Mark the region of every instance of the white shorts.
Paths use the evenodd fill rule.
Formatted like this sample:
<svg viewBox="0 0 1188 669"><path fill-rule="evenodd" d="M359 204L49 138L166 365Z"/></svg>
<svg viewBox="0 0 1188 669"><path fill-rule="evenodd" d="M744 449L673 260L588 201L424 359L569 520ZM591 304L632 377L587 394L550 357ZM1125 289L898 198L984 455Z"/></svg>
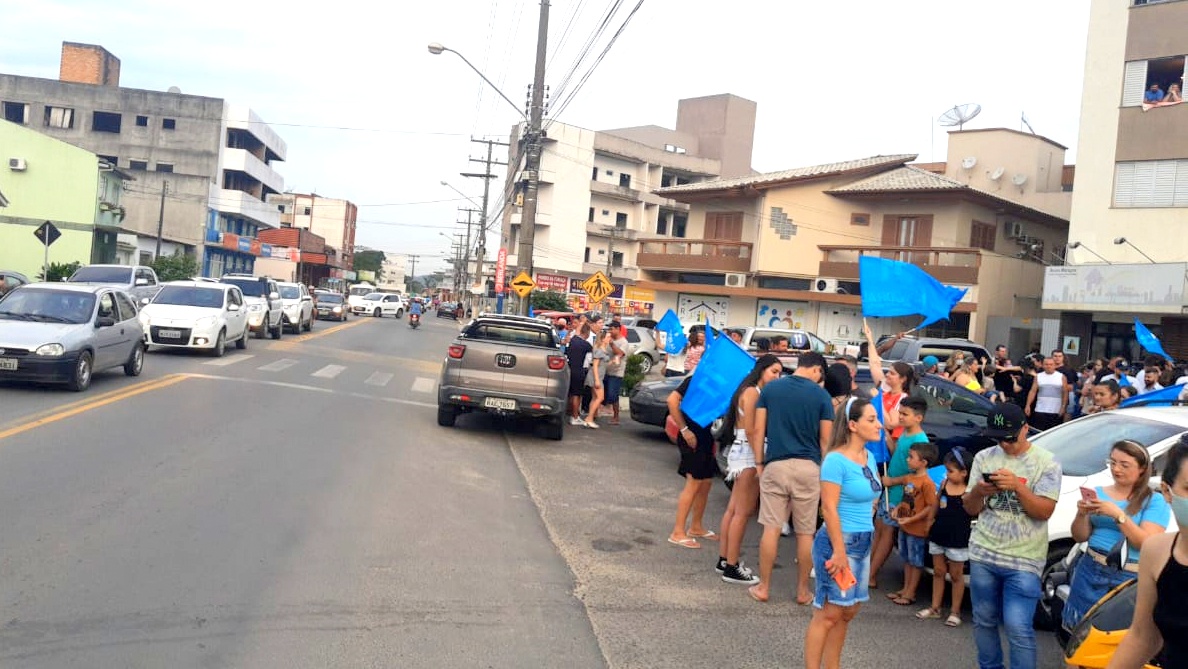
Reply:
<svg viewBox="0 0 1188 669"><path fill-rule="evenodd" d="M969 548L953 548L941 546L933 542L929 542L928 547L928 551L930 555L943 555L949 562L969 562Z"/></svg>
<svg viewBox="0 0 1188 669"><path fill-rule="evenodd" d="M753 449L747 440L744 432L739 431L727 455L727 471L725 477L725 481L732 481L740 474L747 469L756 467Z"/></svg>

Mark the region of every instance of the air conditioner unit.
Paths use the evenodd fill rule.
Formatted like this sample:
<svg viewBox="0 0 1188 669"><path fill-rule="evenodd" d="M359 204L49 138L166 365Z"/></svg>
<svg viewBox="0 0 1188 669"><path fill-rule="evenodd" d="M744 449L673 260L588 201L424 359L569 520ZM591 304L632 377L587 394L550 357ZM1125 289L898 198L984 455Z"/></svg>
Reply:
<svg viewBox="0 0 1188 669"><path fill-rule="evenodd" d="M827 293L838 293L838 280L829 278L817 278L812 283L810 288L812 292Z"/></svg>
<svg viewBox="0 0 1188 669"><path fill-rule="evenodd" d="M10 158L8 162L9 169L13 171L25 171L27 168L27 161L23 158Z"/></svg>
<svg viewBox="0 0 1188 669"><path fill-rule="evenodd" d="M1007 220L1004 225L1005 229L1005 236L1010 239L1017 239L1024 236L1023 226L1021 222L1013 220Z"/></svg>
<svg viewBox="0 0 1188 669"><path fill-rule="evenodd" d="M747 275L742 273L727 273L725 276L725 285L729 287L745 287L746 283Z"/></svg>

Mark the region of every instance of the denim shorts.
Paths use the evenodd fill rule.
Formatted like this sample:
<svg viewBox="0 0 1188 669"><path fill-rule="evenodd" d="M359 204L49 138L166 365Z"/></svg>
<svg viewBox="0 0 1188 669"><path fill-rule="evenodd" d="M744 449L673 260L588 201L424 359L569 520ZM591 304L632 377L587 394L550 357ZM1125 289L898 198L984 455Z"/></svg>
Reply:
<svg viewBox="0 0 1188 669"><path fill-rule="evenodd" d="M942 555L950 562L969 562L969 551L968 547L960 548L955 548L942 546L933 542L928 542L928 553L933 556Z"/></svg>
<svg viewBox="0 0 1188 669"><path fill-rule="evenodd" d="M890 511L881 499L876 505L876 518L883 524L894 529L898 529L899 525L897 521L890 516Z"/></svg>
<svg viewBox="0 0 1188 669"><path fill-rule="evenodd" d="M1100 564L1087 555L1082 555L1077 561L1071 577L1069 595L1062 612L1064 629L1071 631L1089 609L1097 603L1099 599L1115 587L1127 581L1135 578L1136 574Z"/></svg>
<svg viewBox="0 0 1188 669"><path fill-rule="evenodd" d="M604 405L609 406L617 404L619 401L621 389L623 382L623 377L619 376L612 376L608 374L604 376L603 383L605 392Z"/></svg>
<svg viewBox="0 0 1188 669"><path fill-rule="evenodd" d="M816 576L815 593L812 606L819 609L826 603L842 606L851 606L869 601L869 587L870 557L873 532L842 533L850 568L857 582L853 587L843 591L829 574L825 563L833 556L833 549L826 527L822 526L816 533L812 547L812 560Z"/></svg>
<svg viewBox="0 0 1188 669"><path fill-rule="evenodd" d="M926 556L928 553L928 542L926 538L914 536L902 531L899 534L898 548L902 560L907 564L917 568L924 568L926 565Z"/></svg>

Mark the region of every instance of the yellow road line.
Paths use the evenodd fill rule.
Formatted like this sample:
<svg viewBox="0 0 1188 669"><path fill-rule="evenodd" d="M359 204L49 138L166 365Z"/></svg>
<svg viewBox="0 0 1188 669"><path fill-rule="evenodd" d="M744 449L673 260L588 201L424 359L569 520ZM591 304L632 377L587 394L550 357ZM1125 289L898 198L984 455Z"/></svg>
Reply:
<svg viewBox="0 0 1188 669"><path fill-rule="evenodd" d="M357 318L355 321L342 323L323 330L303 335L298 335L294 338L297 343L301 343L329 335L337 332L364 324L367 321L362 318Z"/></svg>
<svg viewBox="0 0 1188 669"><path fill-rule="evenodd" d="M140 384L79 403L75 403L72 407L62 410L57 410L53 414L29 421L4 430L0 432L0 440L69 418L128 398L172 385L190 377L183 374L172 374L153 381Z"/></svg>

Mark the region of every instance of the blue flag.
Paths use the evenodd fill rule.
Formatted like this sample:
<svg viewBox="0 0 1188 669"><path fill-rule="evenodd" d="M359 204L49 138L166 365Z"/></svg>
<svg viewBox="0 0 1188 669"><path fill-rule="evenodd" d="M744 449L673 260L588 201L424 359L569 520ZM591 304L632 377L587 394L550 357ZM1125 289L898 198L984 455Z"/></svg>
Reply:
<svg viewBox="0 0 1188 669"><path fill-rule="evenodd" d="M707 427L728 410L735 391L755 366L755 359L729 337L717 337L705 350L690 381L687 392L682 400L680 408L692 421L703 427Z"/></svg>
<svg viewBox="0 0 1188 669"><path fill-rule="evenodd" d="M711 325L708 313L707 312L705 319L705 343L708 345L712 340L715 337L714 330Z"/></svg>
<svg viewBox="0 0 1188 669"><path fill-rule="evenodd" d="M535 312L534 308L530 306L529 310L528 315L531 319L535 317Z"/></svg>
<svg viewBox="0 0 1188 669"><path fill-rule="evenodd" d="M924 327L936 321L947 319L951 311L964 296L967 290L945 286L916 265L865 255L859 258L859 267L863 317L893 317L915 315L923 315L925 320L916 327Z"/></svg>
<svg viewBox="0 0 1188 669"><path fill-rule="evenodd" d="M1178 400L1180 393L1184 391L1188 386L1182 385L1173 385L1163 389L1140 394L1124 400L1119 405L1124 408L1131 406L1170 406Z"/></svg>
<svg viewBox="0 0 1188 669"><path fill-rule="evenodd" d="M874 456L876 463L882 464L890 461L891 455L886 442L887 436L887 429L882 429L878 440L867 442L866 445L867 450ZM876 415L880 424L885 425L884 407L883 400L883 391L879 387L877 395L873 398L872 403L876 411Z"/></svg>
<svg viewBox="0 0 1188 669"><path fill-rule="evenodd" d="M687 338L684 332L683 327L675 313L670 308L658 322L656 326L656 330L665 334L665 352L671 354L678 354L683 351L687 343Z"/></svg>
<svg viewBox="0 0 1188 669"><path fill-rule="evenodd" d="M1174 359L1164 351L1158 338L1136 317L1134 321L1136 336L1138 343L1146 350L1151 353L1159 355L1170 361Z"/></svg>

